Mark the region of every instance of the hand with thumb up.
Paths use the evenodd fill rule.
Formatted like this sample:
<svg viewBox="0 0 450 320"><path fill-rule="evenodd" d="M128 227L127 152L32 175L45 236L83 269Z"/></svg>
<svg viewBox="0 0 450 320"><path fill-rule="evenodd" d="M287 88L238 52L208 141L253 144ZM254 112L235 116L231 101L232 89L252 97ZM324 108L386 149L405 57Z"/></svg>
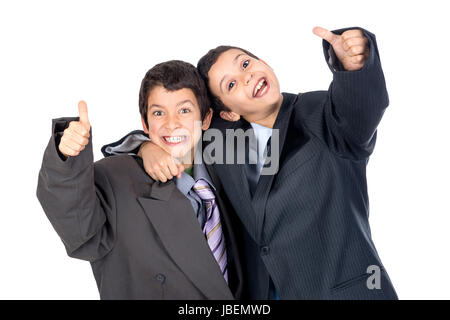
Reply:
<svg viewBox="0 0 450 320"><path fill-rule="evenodd" d="M312 30L314 34L328 42L332 46L337 57L341 62L345 70L350 71L356 71L361 69L364 65L369 56L369 49L368 40L361 29L354 29L348 30L339 35L335 34L321 27L316 27Z"/></svg>
<svg viewBox="0 0 450 320"><path fill-rule="evenodd" d="M90 125L88 117L87 104L83 101L78 102L79 117L79 121L71 121L68 127L64 131L63 136L62 136L58 147L60 152L66 157L71 156L73 157L78 155L86 146L89 142L89 137Z"/></svg>

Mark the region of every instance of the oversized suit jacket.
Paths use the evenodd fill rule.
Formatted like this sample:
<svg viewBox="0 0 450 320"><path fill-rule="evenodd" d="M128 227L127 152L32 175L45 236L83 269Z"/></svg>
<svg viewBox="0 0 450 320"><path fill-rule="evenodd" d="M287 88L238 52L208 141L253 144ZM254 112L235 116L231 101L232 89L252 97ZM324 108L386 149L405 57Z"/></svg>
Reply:
<svg viewBox="0 0 450 320"><path fill-rule="evenodd" d="M341 69L332 49L327 42L323 41L324 56L333 74L333 80L328 91L316 91L297 94L283 93L283 102L273 128L279 131L279 162L277 174L261 175L252 197L250 192L244 164L226 164L226 145L222 151L224 158L213 165L226 193L244 226L244 245L250 295L251 299L266 299L270 297L270 278L280 299L398 299L394 288L372 240L369 222L369 203L366 176L366 167L375 145L378 125L389 102L375 36L360 27L369 41L370 55L360 71L345 71ZM250 129L250 124L243 119L233 123L222 120L216 116L210 127L222 130L223 136L227 137L230 129ZM332 31L338 35L352 28ZM385 211L376 214L390 214Z"/></svg>
<svg viewBox="0 0 450 320"><path fill-rule="evenodd" d="M243 275L239 244L239 236L235 234L237 218L223 191L220 182L209 165L207 169L216 188L216 197L227 242L229 285L225 281L220 269L207 243L189 200L178 190L174 182L160 183L153 180L146 174L141 163L131 156L124 155L107 158L93 163L92 142L76 157L70 157L65 161L61 160L57 150L57 132L63 131L70 121L78 118L61 118L53 121L53 135L45 151L38 181L37 196L48 218L62 240L69 256L90 261L101 299L230 299L243 297Z"/></svg>

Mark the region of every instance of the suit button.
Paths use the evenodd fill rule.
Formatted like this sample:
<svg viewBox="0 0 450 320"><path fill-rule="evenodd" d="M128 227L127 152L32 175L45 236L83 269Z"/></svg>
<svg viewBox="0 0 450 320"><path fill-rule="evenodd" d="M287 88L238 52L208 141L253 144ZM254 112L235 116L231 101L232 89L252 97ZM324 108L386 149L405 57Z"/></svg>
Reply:
<svg viewBox="0 0 450 320"><path fill-rule="evenodd" d="M270 250L268 246L265 246L261 247L261 255L268 255Z"/></svg>
<svg viewBox="0 0 450 320"><path fill-rule="evenodd" d="M164 283L164 282L166 278L163 274L157 274L155 278L155 279L161 283L161 284Z"/></svg>

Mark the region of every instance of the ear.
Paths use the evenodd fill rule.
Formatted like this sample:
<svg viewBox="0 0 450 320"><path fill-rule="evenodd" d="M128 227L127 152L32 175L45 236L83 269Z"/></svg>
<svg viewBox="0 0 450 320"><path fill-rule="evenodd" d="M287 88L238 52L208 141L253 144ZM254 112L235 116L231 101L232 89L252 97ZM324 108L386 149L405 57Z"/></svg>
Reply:
<svg viewBox="0 0 450 320"><path fill-rule="evenodd" d="M202 122L202 130L207 130L209 128L211 121L213 113L213 111L211 107L208 112L205 116L204 120Z"/></svg>
<svg viewBox="0 0 450 320"><path fill-rule="evenodd" d="M234 122L239 120L241 116L233 112L229 111L221 111L220 113L220 117L225 120L228 121Z"/></svg>
<svg viewBox="0 0 450 320"><path fill-rule="evenodd" d="M144 132L147 134L149 134L149 132L147 126L146 126L144 118L141 117L141 120Z"/></svg>

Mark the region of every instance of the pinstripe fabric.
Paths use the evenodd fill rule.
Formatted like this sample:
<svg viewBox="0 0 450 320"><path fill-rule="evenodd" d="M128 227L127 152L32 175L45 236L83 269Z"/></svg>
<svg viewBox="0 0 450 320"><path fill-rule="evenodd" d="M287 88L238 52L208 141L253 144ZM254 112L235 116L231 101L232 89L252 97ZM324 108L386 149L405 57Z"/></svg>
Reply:
<svg viewBox="0 0 450 320"><path fill-rule="evenodd" d="M368 219L369 205L367 190L366 169L369 157L374 150L377 126L388 104L388 97L374 35L364 30L369 40L370 56L362 70L354 72L338 71L333 70L333 80L328 91L307 92L301 95L283 93L283 102L273 128L280 130L280 155L279 170L275 176L260 176L254 195L250 196L249 186L243 174L245 166L216 164L214 168L221 180L225 190L248 233L246 253L250 295L254 299L267 299L269 295L269 283L271 278L280 299L396 299L397 295L373 242ZM366 284L369 275L366 270L373 265L380 267L381 289L369 289ZM217 121L210 126L224 130L245 128L250 125L243 119L234 124ZM329 50L329 45L324 43L325 56ZM340 34L347 29L335 31Z"/></svg>

